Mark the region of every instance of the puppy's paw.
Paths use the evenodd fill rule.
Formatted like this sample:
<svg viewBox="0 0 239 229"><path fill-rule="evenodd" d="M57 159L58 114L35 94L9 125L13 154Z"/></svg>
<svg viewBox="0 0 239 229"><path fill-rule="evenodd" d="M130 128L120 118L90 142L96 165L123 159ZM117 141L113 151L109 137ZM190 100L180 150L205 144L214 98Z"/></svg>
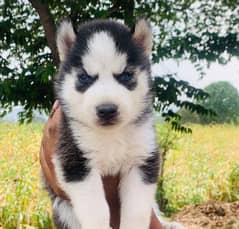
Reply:
<svg viewBox="0 0 239 229"><path fill-rule="evenodd" d="M109 219L105 218L93 218L93 217L90 219L85 220L87 219L85 219L81 221L81 229L97 229L95 228L100 229L110 229L109 223Z"/></svg>
<svg viewBox="0 0 239 229"><path fill-rule="evenodd" d="M165 221L160 223L162 224L162 225L164 229L186 229L186 227L185 227L181 224L177 222L172 221L174 222Z"/></svg>
<svg viewBox="0 0 239 229"><path fill-rule="evenodd" d="M92 202L91 204L89 199L88 204L89 205L83 205L77 207L79 208L75 208L75 212L78 219L81 225L81 229L110 229L110 215L108 206L106 202L107 201L99 201L95 200L95 207L93 203Z"/></svg>

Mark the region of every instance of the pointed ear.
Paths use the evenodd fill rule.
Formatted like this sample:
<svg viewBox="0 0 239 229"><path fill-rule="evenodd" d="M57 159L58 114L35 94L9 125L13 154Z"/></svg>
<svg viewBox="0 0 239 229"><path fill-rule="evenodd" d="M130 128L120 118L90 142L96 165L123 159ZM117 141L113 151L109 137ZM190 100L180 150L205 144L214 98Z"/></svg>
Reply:
<svg viewBox="0 0 239 229"><path fill-rule="evenodd" d="M149 56L150 56L152 49L153 43L153 39L152 30L150 24L145 19L141 19L137 21L134 28L132 32L133 32L133 37L136 42L144 49L146 55Z"/></svg>
<svg viewBox="0 0 239 229"><path fill-rule="evenodd" d="M56 41L59 55L61 63L63 61L64 61L71 47L75 40L75 38L76 36L71 23L70 21L62 21L57 31L57 37Z"/></svg>

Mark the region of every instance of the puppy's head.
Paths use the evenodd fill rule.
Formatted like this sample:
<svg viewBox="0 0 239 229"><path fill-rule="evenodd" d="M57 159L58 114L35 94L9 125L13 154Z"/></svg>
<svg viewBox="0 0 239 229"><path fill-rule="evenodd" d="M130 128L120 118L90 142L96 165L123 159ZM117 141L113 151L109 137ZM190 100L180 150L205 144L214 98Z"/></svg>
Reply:
<svg viewBox="0 0 239 229"><path fill-rule="evenodd" d="M151 52L152 44L152 35L150 25L143 19L137 22L133 31L129 31L128 27L113 21L93 21L82 25L76 35L73 29L71 23L64 21L58 29L57 38L57 45L61 63L59 74L56 80L56 94L63 106L63 110L68 117L83 124L92 128L106 128L125 125L136 122L149 111L151 106L150 89L150 67L149 56Z"/></svg>

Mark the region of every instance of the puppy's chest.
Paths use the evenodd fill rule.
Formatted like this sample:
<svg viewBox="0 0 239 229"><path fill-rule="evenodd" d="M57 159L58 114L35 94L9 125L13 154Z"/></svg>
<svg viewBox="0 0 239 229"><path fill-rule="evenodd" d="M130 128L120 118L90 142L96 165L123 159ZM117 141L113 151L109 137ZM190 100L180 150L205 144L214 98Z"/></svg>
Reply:
<svg viewBox="0 0 239 229"><path fill-rule="evenodd" d="M133 166L142 164L145 159L152 151L155 145L154 140L153 132L148 130L142 131L128 130L114 133L106 134L92 133L82 134L79 143L81 148L86 152L85 155L89 160L90 166L96 168L100 171L102 175L112 175L116 174L120 172L125 172Z"/></svg>

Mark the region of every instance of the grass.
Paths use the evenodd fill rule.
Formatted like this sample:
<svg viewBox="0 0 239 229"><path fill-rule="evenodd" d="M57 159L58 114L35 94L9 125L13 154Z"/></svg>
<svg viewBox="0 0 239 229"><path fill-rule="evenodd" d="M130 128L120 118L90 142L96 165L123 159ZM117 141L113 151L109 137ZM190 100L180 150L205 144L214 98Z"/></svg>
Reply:
<svg viewBox="0 0 239 229"><path fill-rule="evenodd" d="M232 125L220 125L208 126L192 125L193 134L182 135L174 133L174 143L173 148L168 153L165 165L164 180L164 187L166 199L168 200L167 206L167 210L172 213L177 211L185 205L199 203L208 200L230 201L239 200L239 128Z"/></svg>
<svg viewBox="0 0 239 229"><path fill-rule="evenodd" d="M183 135L167 132L167 127L159 125L158 128L158 138L162 142L165 135L170 136L170 140L171 148L167 156L165 167L165 181L164 185L166 198L168 199L168 211L174 212L179 210L184 205L201 202L205 201L209 199L230 201L239 199L239 127L227 125L207 126L202 126L196 125L192 126L193 131L193 135ZM36 228L52 229L50 201L46 193L41 188L39 176L40 171L38 157L43 125L39 124L34 124L18 126L19 125L8 123L0 123L0 220L0 228L9 229Z"/></svg>
<svg viewBox="0 0 239 229"><path fill-rule="evenodd" d="M50 205L46 193L42 191L40 182L38 153L41 139L43 125L35 124L18 126L10 123L0 123L0 172L0 228L9 229L18 228L16 229L29 228L45 228L43 229L53 228L52 226L50 214Z"/></svg>

